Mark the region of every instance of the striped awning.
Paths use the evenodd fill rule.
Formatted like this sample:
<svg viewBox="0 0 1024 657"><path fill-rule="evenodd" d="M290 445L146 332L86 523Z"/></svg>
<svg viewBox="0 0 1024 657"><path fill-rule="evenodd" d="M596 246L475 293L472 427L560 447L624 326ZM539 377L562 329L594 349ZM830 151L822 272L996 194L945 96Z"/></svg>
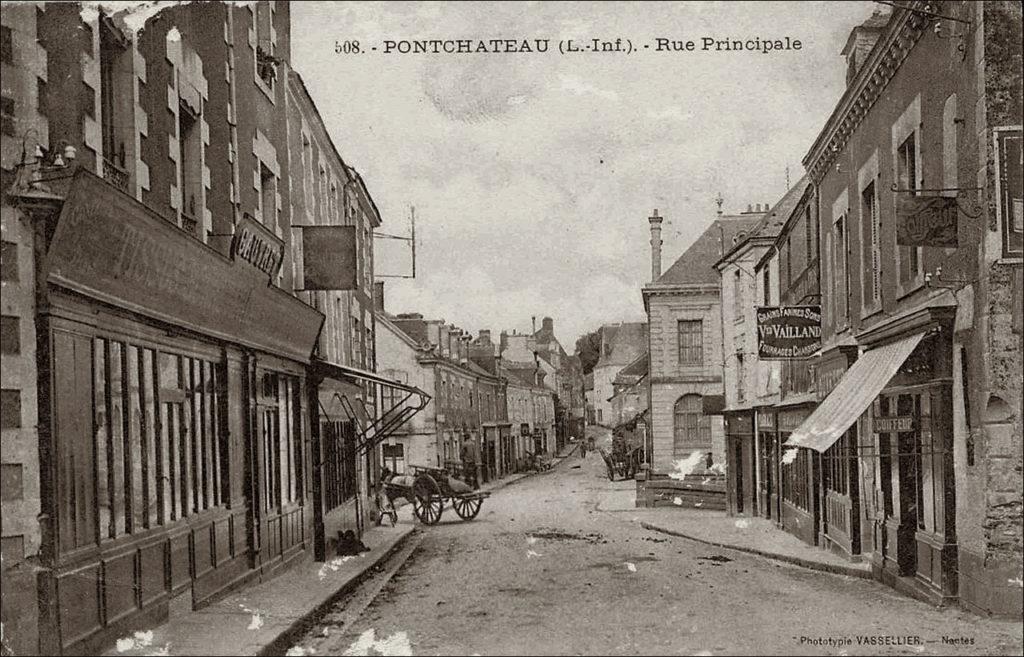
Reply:
<svg viewBox="0 0 1024 657"><path fill-rule="evenodd" d="M823 452L833 445L858 419L889 382L924 337L924 333L918 333L900 340L872 349L860 356L843 376L839 383L802 424L793 432L785 443L786 447L801 447Z"/></svg>

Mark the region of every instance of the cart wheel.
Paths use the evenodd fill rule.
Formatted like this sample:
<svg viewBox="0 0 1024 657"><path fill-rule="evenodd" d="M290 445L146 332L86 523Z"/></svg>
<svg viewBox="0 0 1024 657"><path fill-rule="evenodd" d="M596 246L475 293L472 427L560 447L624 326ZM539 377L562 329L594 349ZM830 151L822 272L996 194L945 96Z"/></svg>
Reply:
<svg viewBox="0 0 1024 657"><path fill-rule="evenodd" d="M452 504L455 511L463 520L471 520L477 516L482 506L482 499L476 498L452 498Z"/></svg>
<svg viewBox="0 0 1024 657"><path fill-rule="evenodd" d="M439 487L434 478L427 474L418 475L413 484L413 511L415 516L426 525L433 525L439 523L443 510L443 498Z"/></svg>

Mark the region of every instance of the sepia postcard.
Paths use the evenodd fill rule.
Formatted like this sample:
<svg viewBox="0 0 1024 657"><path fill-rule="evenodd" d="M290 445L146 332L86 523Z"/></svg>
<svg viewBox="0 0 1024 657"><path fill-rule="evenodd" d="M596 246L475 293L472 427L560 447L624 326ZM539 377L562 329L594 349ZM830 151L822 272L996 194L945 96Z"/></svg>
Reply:
<svg viewBox="0 0 1024 657"><path fill-rule="evenodd" d="M1024 269L1022 6L1018 0L578 2L1 1L0 6L2 417L0 452L0 655L1019 655L1024 647L1022 308Z"/></svg>

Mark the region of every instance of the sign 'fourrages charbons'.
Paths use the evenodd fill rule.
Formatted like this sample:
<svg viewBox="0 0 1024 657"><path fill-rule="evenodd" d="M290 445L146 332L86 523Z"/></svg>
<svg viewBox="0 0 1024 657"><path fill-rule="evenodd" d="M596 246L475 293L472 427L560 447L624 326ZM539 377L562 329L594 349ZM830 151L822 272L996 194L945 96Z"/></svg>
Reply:
<svg viewBox="0 0 1024 657"><path fill-rule="evenodd" d="M769 306L757 308L758 357L762 360L783 360L804 359L812 356L821 347L821 321L820 306Z"/></svg>

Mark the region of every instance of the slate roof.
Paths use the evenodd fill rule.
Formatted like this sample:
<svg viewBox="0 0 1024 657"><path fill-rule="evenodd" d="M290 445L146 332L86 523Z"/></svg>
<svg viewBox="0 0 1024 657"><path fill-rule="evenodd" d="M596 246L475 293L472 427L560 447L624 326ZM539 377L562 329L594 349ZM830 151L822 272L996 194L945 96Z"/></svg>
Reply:
<svg viewBox="0 0 1024 657"><path fill-rule="evenodd" d="M711 285L719 283L719 273L714 269L714 265L731 246L735 237L740 233L749 231L756 227L766 214L753 213L738 215L720 215L657 280L649 285Z"/></svg>
<svg viewBox="0 0 1024 657"><path fill-rule="evenodd" d="M621 377L641 377L647 374L649 370L649 353L644 352L641 356L637 357L634 361L619 371L616 378Z"/></svg>
<svg viewBox="0 0 1024 657"><path fill-rule="evenodd" d="M755 227L751 229L743 239L738 239L735 243L718 262L726 259L730 254L738 249L748 240L754 237L772 239L780 234L785 224L803 196L809 185L808 177L804 176L792 187L782 197L769 211L765 213Z"/></svg>
<svg viewBox="0 0 1024 657"><path fill-rule="evenodd" d="M602 353L595 367L602 367L610 365L626 366L638 357L647 347L647 324L642 322L616 324L602 327L602 331L611 331L605 341L611 344L611 354L607 356Z"/></svg>

